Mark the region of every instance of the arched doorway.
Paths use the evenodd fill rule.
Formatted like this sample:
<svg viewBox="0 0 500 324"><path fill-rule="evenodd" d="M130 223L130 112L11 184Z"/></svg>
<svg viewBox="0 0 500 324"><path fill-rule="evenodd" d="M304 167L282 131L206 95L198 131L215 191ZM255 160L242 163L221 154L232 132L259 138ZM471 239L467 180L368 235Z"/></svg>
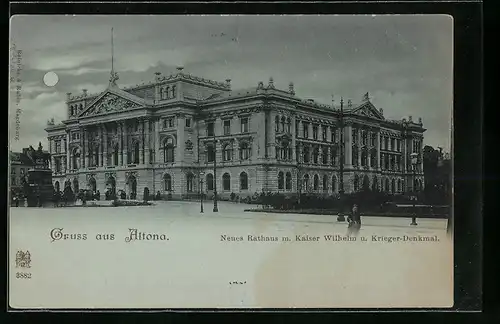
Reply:
<svg viewBox="0 0 500 324"><path fill-rule="evenodd" d="M88 183L89 190L93 193L96 192L97 188L96 183L96 181L94 177L90 177Z"/></svg>
<svg viewBox="0 0 500 324"><path fill-rule="evenodd" d="M134 175L130 175L128 180L128 184L129 198L132 199L136 199L137 193L137 181L135 176Z"/></svg>
<svg viewBox="0 0 500 324"><path fill-rule="evenodd" d="M168 192L172 191L172 180L171 175L167 174L165 174L164 177L164 191L168 191Z"/></svg>
<svg viewBox="0 0 500 324"><path fill-rule="evenodd" d="M74 178L73 181L73 190L76 195L79 191L79 182L77 178Z"/></svg>
<svg viewBox="0 0 500 324"><path fill-rule="evenodd" d="M60 185L59 181L56 181L54 185L54 191L57 193L61 192L60 191Z"/></svg>
<svg viewBox="0 0 500 324"><path fill-rule="evenodd" d="M107 181L106 183L107 189L106 194L106 198L107 200L112 199L116 196L116 181L114 177L113 176L109 176Z"/></svg>

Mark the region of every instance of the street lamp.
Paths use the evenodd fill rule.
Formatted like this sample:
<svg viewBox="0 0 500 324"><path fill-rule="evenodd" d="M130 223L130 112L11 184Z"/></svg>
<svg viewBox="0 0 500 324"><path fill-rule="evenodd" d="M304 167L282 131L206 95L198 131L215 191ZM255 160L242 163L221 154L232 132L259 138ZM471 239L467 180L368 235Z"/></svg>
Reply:
<svg viewBox="0 0 500 324"><path fill-rule="evenodd" d="M413 183L412 188L413 193L412 197L413 203L413 208L412 221L410 225L414 225L413 226L417 225L416 220L416 212L415 207L417 198L416 179L416 169L418 161L418 154L414 152L415 153L411 153L410 158L411 156L411 160L413 175Z"/></svg>
<svg viewBox="0 0 500 324"><path fill-rule="evenodd" d="M200 185L200 213L204 213L203 204L203 178L205 174L203 171L200 171L199 175Z"/></svg>

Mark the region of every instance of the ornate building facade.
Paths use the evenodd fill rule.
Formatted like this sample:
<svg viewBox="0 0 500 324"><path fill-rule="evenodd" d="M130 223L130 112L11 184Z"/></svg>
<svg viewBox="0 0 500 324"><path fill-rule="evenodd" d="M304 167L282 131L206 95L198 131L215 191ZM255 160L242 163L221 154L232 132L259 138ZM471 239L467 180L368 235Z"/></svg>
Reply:
<svg viewBox="0 0 500 324"><path fill-rule="evenodd" d="M293 193L298 191L329 195L339 191L340 144L339 105L320 105L313 100L303 100L296 96L292 83L287 90L276 89L271 78L266 86L263 82L251 88L232 91L230 81L218 82L193 76L179 68L176 73L166 76L156 73L154 80L148 83L122 89L116 84L117 76L113 71L108 88L100 94L91 95L85 90L76 97L69 93L67 97L68 118L59 124L49 123L46 129L50 146L54 187L71 186L73 190L88 189L101 192L123 190L130 196L141 197L144 189L177 199L197 195L201 190L211 196L214 188L214 159L216 164L215 183L218 195L224 197L234 194L243 197L262 191ZM422 147L424 128L421 120L389 120L384 118L382 109L375 108L367 94L356 104L348 101L343 108L344 150L343 180L345 193L368 188L397 193L423 188ZM414 171L410 157L411 153L418 153L418 162Z"/></svg>

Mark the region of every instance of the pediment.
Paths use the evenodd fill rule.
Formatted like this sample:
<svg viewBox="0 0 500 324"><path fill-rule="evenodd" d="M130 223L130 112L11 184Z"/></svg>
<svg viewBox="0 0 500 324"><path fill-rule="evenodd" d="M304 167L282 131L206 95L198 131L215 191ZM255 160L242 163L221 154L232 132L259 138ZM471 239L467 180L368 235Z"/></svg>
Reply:
<svg viewBox="0 0 500 324"><path fill-rule="evenodd" d="M356 108L352 111L352 113L357 115L366 116L366 117L380 120L384 120L384 118L382 114L369 102L366 103Z"/></svg>
<svg viewBox="0 0 500 324"><path fill-rule="evenodd" d="M93 102L81 113L79 117L84 117L115 112L120 112L126 110L142 107L143 105L138 100L134 100L113 92L107 91Z"/></svg>

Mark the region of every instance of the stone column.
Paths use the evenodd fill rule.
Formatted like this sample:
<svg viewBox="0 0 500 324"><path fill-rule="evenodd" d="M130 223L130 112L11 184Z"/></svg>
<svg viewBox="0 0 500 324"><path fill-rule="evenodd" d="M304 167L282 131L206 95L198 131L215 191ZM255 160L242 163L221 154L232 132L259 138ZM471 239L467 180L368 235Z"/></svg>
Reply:
<svg viewBox="0 0 500 324"><path fill-rule="evenodd" d="M89 161L89 144L88 137L89 133L87 129L84 129L84 146L85 162L84 167L87 168L88 168L90 164Z"/></svg>
<svg viewBox="0 0 500 324"><path fill-rule="evenodd" d="M83 128L81 128L80 131L80 155L78 169L84 168L85 164L85 148L84 141L85 133Z"/></svg>
<svg viewBox="0 0 500 324"><path fill-rule="evenodd" d="M347 168L351 168L352 166L352 124L346 124L345 128L344 129L344 140L345 144L344 153L344 157L345 161L344 161L346 169Z"/></svg>
<svg viewBox="0 0 500 324"><path fill-rule="evenodd" d="M376 141L376 145L377 159L375 168L376 167L379 171L381 168L381 163L380 159L381 157L381 153L380 153L382 145L381 143L381 139L380 130L378 130L376 134L377 138Z"/></svg>
<svg viewBox="0 0 500 324"><path fill-rule="evenodd" d="M150 163L150 134L150 119L145 119L144 124L144 139L145 143L144 152L144 163L147 165L151 164Z"/></svg>
<svg viewBox="0 0 500 324"><path fill-rule="evenodd" d="M274 123L276 114L272 111L270 111L269 114L270 122L268 125L268 142L267 144L269 148L268 154L268 158L271 159L276 159L276 140L275 121ZM281 120L280 123L281 125Z"/></svg>
<svg viewBox="0 0 500 324"><path fill-rule="evenodd" d="M145 143L144 124L144 120L142 119L138 121L139 123L138 128L140 136L139 137L139 160L138 158L139 164L143 165L144 163L144 151Z"/></svg>
<svg viewBox="0 0 500 324"><path fill-rule="evenodd" d="M103 154L104 158L103 159L102 164L104 167L108 166L108 159L109 155L108 148L108 132L105 124L103 124L102 126L103 128L103 132L102 130L103 136L103 141L102 139L103 147Z"/></svg>
<svg viewBox="0 0 500 324"><path fill-rule="evenodd" d="M122 125L122 134L123 132L122 141L123 141L122 148L122 152L121 150L122 156L122 165L127 165L128 163L128 134L127 125L126 121L123 121L121 125Z"/></svg>
<svg viewBox="0 0 500 324"><path fill-rule="evenodd" d="M101 167L105 164L103 162L104 154L103 132L103 125L100 125L98 129L99 135L100 148L99 153L99 162L97 166L99 167L100 165Z"/></svg>
<svg viewBox="0 0 500 324"><path fill-rule="evenodd" d="M182 164L184 160L184 146L185 138L184 140L185 130L185 116L180 114L176 117L177 121L177 134L176 151L176 155L175 159L176 163L178 163Z"/></svg>
<svg viewBox="0 0 500 324"><path fill-rule="evenodd" d="M298 131L296 128L296 119L295 115L292 115L291 120L292 126L291 124L292 131L292 135L291 133L292 138L291 141L292 153L290 157L293 160L296 160L296 146L297 142L296 139L296 135ZM294 158L295 155L295 159Z"/></svg>
<svg viewBox="0 0 500 324"><path fill-rule="evenodd" d="M123 126L122 122L117 122L116 126L117 128L117 134L119 135L118 142L118 166L122 166L123 164Z"/></svg>
<svg viewBox="0 0 500 324"><path fill-rule="evenodd" d="M66 171L71 169L70 160L71 162L70 153L70 134L69 130L66 134Z"/></svg>
<svg viewBox="0 0 500 324"><path fill-rule="evenodd" d="M361 147L362 141L362 137L361 139L362 132L360 127L359 126L356 130L357 134L357 144L358 156L357 154L358 162L358 166L361 167L361 156L362 151Z"/></svg>
<svg viewBox="0 0 500 324"><path fill-rule="evenodd" d="M155 162L159 163L159 162L163 161L162 158L160 144L160 118L157 118L154 124L155 126Z"/></svg>

